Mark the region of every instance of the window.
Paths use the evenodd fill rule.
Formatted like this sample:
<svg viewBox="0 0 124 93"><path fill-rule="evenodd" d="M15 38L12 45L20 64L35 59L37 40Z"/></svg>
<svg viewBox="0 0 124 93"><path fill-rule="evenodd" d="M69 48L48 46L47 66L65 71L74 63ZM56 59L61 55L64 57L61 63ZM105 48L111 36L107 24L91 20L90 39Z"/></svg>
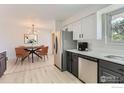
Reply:
<svg viewBox="0 0 124 93"><path fill-rule="evenodd" d="M107 41L111 42L112 43L124 43L124 8L122 9L120 9L106 14L105 19L106 17L106 24L105 22L106 28Z"/></svg>
<svg viewBox="0 0 124 93"><path fill-rule="evenodd" d="M112 41L120 41L124 40L124 13L122 13L112 16L111 24L112 28L112 39L111 37Z"/></svg>

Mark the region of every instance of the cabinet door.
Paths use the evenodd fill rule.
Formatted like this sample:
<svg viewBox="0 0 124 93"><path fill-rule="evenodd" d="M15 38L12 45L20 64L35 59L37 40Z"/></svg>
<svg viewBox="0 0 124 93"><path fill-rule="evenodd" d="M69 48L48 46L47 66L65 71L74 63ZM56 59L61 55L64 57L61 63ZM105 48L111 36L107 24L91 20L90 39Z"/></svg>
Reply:
<svg viewBox="0 0 124 93"><path fill-rule="evenodd" d="M99 83L124 83L123 76L120 74L115 72L102 67L100 67L99 70ZM101 77L109 77L109 79L105 79ZM115 79L116 79L116 80L115 81Z"/></svg>
<svg viewBox="0 0 124 93"><path fill-rule="evenodd" d="M77 78L78 76L78 58L77 54L72 53L72 74L76 76Z"/></svg>
<svg viewBox="0 0 124 93"><path fill-rule="evenodd" d="M73 30L73 40L79 40L79 33L78 32L74 32Z"/></svg>
<svg viewBox="0 0 124 93"><path fill-rule="evenodd" d="M73 40L78 40L82 39L81 36L82 32L81 21L81 20L74 23L73 24Z"/></svg>
<svg viewBox="0 0 124 93"><path fill-rule="evenodd" d="M0 61L0 78L2 76L3 72L2 61L1 59Z"/></svg>
<svg viewBox="0 0 124 93"><path fill-rule="evenodd" d="M71 72L71 68L72 70L71 65L72 59L71 52L67 52L67 63L66 61L67 65L67 71Z"/></svg>
<svg viewBox="0 0 124 93"><path fill-rule="evenodd" d="M96 38L97 33L96 35L97 31L97 27L96 20L97 22L96 18L96 14L92 14L94 15L91 15L85 18L84 18L83 22L84 20L83 24L84 26L83 27L83 31L82 31L84 35L84 39L96 39L97 37Z"/></svg>
<svg viewBox="0 0 124 93"><path fill-rule="evenodd" d="M6 52L2 52L4 53L0 53L0 78L2 76L6 69Z"/></svg>
<svg viewBox="0 0 124 93"><path fill-rule="evenodd" d="M0 59L0 77L1 77L6 69L6 61L5 57L4 57Z"/></svg>

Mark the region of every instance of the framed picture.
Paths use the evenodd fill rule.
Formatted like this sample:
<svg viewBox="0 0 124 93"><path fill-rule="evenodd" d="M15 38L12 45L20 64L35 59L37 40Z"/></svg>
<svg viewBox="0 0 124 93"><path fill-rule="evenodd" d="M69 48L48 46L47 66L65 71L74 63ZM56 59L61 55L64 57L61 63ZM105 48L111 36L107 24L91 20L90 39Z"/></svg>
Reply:
<svg viewBox="0 0 124 93"><path fill-rule="evenodd" d="M37 44L38 42L38 35L36 34L24 34L24 43L27 44Z"/></svg>

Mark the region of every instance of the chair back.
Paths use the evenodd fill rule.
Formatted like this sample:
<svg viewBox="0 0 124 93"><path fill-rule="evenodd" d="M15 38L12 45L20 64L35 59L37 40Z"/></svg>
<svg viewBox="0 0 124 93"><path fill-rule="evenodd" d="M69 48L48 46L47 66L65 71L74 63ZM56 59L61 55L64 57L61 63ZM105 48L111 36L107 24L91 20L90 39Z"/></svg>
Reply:
<svg viewBox="0 0 124 93"><path fill-rule="evenodd" d="M42 45L37 48L37 52L40 52L44 46L45 45Z"/></svg>
<svg viewBox="0 0 124 93"><path fill-rule="evenodd" d="M48 54L48 46L44 47L43 47L41 51L42 54Z"/></svg>
<svg viewBox="0 0 124 93"><path fill-rule="evenodd" d="M48 46L45 47L45 52L48 53Z"/></svg>
<svg viewBox="0 0 124 93"><path fill-rule="evenodd" d="M23 56L26 52L23 47L17 47L19 48L15 48L16 56L20 55L21 56L22 55Z"/></svg>

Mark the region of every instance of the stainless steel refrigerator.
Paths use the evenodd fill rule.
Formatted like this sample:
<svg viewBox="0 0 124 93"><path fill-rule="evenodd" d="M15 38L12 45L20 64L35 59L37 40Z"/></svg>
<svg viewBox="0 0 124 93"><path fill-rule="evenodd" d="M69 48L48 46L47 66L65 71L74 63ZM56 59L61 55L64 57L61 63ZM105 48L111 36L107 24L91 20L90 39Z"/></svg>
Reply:
<svg viewBox="0 0 124 93"><path fill-rule="evenodd" d="M67 67L66 60L66 50L69 49L76 49L77 47L77 41L74 41L73 38L73 32L65 31L57 31L59 32L55 32L55 37L54 41L55 39L54 44L54 62L55 66L59 68L61 71L65 71Z"/></svg>

